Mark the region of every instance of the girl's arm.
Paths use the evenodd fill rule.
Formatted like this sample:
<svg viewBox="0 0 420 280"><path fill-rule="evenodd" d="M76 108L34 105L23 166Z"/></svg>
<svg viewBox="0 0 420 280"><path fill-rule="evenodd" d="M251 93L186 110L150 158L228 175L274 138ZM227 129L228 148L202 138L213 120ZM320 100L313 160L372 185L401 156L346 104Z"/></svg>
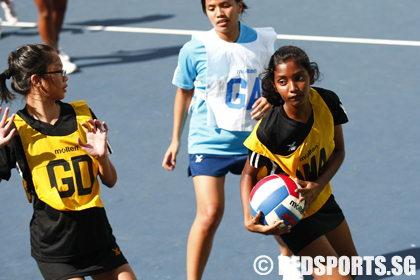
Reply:
<svg viewBox="0 0 420 280"><path fill-rule="evenodd" d="M83 143L78 136L78 143L83 150L91 156L97 160L99 167L99 173L102 183L108 187L112 188L115 184L117 180L117 174L115 168L111 162L108 155L107 148L107 136L108 128L105 122L100 123L98 120L90 120L90 119L86 121L91 125L84 123L80 124L85 128L87 135L87 143ZM101 129L103 124L104 130Z"/></svg>
<svg viewBox="0 0 420 280"><path fill-rule="evenodd" d="M296 182L305 188L299 189L298 190L302 195L298 202L305 200L304 214L305 214L313 202L318 196L335 175L339 169L344 160L345 156L345 149L343 133L342 126L337 124L334 128L334 135L335 147L331 155L325 164L324 169L322 173L314 182L304 181L296 178Z"/></svg>
<svg viewBox="0 0 420 280"><path fill-rule="evenodd" d="M102 183L108 187L111 188L116 184L117 180L117 173L115 168L109 159L108 155L105 155L107 156L100 159L98 159L99 169L99 173Z"/></svg>
<svg viewBox="0 0 420 280"><path fill-rule="evenodd" d="M259 169L254 167L249 164L249 156L243 170L241 180L241 198L243 207L244 217L244 222L245 226L249 231L254 232L262 233L266 235L277 235L290 232L290 227L278 228L279 225L285 221L280 220L276 224L269 226L263 225L258 221L261 215L261 211L254 217L252 217L249 204L250 193L257 182L257 176Z"/></svg>
<svg viewBox="0 0 420 280"><path fill-rule="evenodd" d="M0 122L0 148L8 144L13 137L14 133L15 133L15 129L11 130L13 131L8 132L14 120L15 116L13 113L8 123L6 124L7 119L9 111L9 108L6 108L2 118ZM0 115L2 110L0 106ZM2 181L1 177L0 179L0 183Z"/></svg>
<svg viewBox="0 0 420 280"><path fill-rule="evenodd" d="M188 114L189 107L194 93L194 88L189 90L178 88L176 94L174 105L174 111L173 132L172 139L171 143L164 156L162 164L163 167L168 170L174 170L176 163L176 157L179 149L181 136Z"/></svg>

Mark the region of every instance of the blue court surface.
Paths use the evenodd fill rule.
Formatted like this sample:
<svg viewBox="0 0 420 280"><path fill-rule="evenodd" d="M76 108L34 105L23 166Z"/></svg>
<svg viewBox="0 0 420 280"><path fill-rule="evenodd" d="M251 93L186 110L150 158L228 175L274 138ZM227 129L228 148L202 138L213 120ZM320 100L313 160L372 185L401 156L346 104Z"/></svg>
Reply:
<svg viewBox="0 0 420 280"><path fill-rule="evenodd" d="M211 26L198 1L185 0L123 1L98 1L70 0L60 41L63 48L79 67L79 72L69 75L66 102L84 99L100 119L107 122L110 128L109 139L115 151L111 158L119 174L117 185L112 189L102 188L101 195L117 240L139 279L186 279L185 264L187 237L195 215L196 205L192 179L187 177L188 160L185 130L175 172L168 172L160 166L171 139L173 104L176 89L171 83L179 50L195 30L209 30ZM336 199L344 211L360 256L385 256L389 263L393 256L413 256L420 262L419 174L420 100L419 78L420 72L420 2L416 0L311 0L247 0L249 9L242 20L251 27L273 26L279 35L276 46L291 44L305 48L311 60L319 64L324 79L317 86L333 90L339 95L351 120L343 126L346 146L346 160L331 183ZM280 252L273 237L248 232L244 227L238 176L228 175L226 182L226 206L224 218L216 235L212 253L202 279L279 279L277 257ZM0 279L42 279L36 264L30 255L29 229L32 207L27 201L18 172L13 172L11 181L1 181L0 212ZM3 30L0 42L0 71L6 70L6 56L17 47L29 43L42 43L35 25L38 13L32 0L15 0L22 21L16 26L8 26L3 17ZM254 260L261 255L269 256L273 261L273 271L263 277L253 270ZM397 275L362 276L358 279L395 279ZM24 105L19 98L11 107L14 112ZM419 275L407 276L403 273L399 279L420 279ZM420 275L418 263L415 272Z"/></svg>

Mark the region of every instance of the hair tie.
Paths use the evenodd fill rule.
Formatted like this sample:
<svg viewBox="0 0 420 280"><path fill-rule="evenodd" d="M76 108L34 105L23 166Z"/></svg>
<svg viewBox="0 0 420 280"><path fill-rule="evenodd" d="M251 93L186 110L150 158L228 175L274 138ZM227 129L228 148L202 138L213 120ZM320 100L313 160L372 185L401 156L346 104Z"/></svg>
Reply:
<svg viewBox="0 0 420 280"><path fill-rule="evenodd" d="M4 74L6 79L10 79L11 75L10 71L11 72L9 69L6 70L2 73Z"/></svg>

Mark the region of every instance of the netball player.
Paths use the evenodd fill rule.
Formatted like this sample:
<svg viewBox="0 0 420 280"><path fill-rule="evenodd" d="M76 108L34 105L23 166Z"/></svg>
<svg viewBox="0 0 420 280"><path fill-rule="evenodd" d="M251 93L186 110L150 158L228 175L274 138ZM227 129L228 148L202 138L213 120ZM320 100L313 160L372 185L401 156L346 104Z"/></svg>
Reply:
<svg viewBox="0 0 420 280"><path fill-rule="evenodd" d="M223 215L225 198L223 193L226 173L240 174L246 161L247 150L242 144L254 126L254 121L263 117L271 107L265 98L261 98L260 89L260 81L258 77L274 50L275 32L272 28L252 29L238 20L247 7L241 0L201 0L202 10L207 16L214 28L209 31L194 35L191 40L184 45L179 54L178 65L173 78L173 84L178 87L175 99L172 141L164 157L162 165L168 170L174 170L182 132L187 115L191 115L189 126L188 151L190 158L188 173L193 179L197 202L197 213L189 235L187 253L187 279L192 280L201 279L205 267L210 254L215 234Z"/></svg>
<svg viewBox="0 0 420 280"><path fill-rule="evenodd" d="M99 177L105 186L112 188L117 180L117 173L108 156L106 139L108 128L105 122L100 123L84 101L79 101L68 104L61 101L65 96L68 78L58 54L50 45L23 45L8 56L9 68L0 75L0 101L9 103L16 95L9 91L5 81L13 76L12 89L26 98L26 106L11 117L6 125L8 109L4 112L0 125L0 180L9 180L12 170L16 166L23 179L23 184L29 200L33 204L34 212L30 225L31 253L45 279L55 280L74 279L80 280L89 275L94 279L125 280L137 279L117 244L99 196Z"/></svg>
<svg viewBox="0 0 420 280"><path fill-rule="evenodd" d="M283 240L295 255L312 257L321 256L325 257L357 256L357 252L353 243L350 231L343 214L333 196L330 181L336 173L344 160L345 152L342 125L348 121L345 111L337 95L332 91L310 86L319 78L319 70L316 63L311 63L305 52L299 48L292 46L286 46L278 49L271 58L262 81L263 95L276 106L260 121L244 144L250 149L249 156L242 174L241 189L245 226L250 231L281 236ZM296 180L303 188L298 190L302 196L299 202L305 200L304 217L297 225L290 229L278 227L281 221L272 226L263 226L258 221L261 213L252 218L249 206L249 198L251 190L257 181L259 173L285 173ZM340 275L338 267L333 267L331 275L321 275L313 274L316 279L351 279L351 275Z"/></svg>

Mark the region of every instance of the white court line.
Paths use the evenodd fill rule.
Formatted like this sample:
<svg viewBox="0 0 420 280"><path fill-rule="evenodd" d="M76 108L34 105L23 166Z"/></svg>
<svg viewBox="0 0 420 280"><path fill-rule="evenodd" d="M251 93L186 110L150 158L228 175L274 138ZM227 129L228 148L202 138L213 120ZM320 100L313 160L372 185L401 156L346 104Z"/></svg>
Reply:
<svg viewBox="0 0 420 280"><path fill-rule="evenodd" d="M293 40L313 41L328 42L348 43L369 44L392 45L407 46L420 46L420 41L396 40L371 39L338 37L316 36L288 35L282 34L278 34L276 39ZM198 32L202 32L202 30L192 30L170 29L148 28L129 27L107 26L96 26L74 25L63 25L63 29L76 29L94 31L126 32L131 33L165 34L170 35L191 35ZM29 27L36 27L37 23L25 22L19 22L14 25L3 21L2 26Z"/></svg>

